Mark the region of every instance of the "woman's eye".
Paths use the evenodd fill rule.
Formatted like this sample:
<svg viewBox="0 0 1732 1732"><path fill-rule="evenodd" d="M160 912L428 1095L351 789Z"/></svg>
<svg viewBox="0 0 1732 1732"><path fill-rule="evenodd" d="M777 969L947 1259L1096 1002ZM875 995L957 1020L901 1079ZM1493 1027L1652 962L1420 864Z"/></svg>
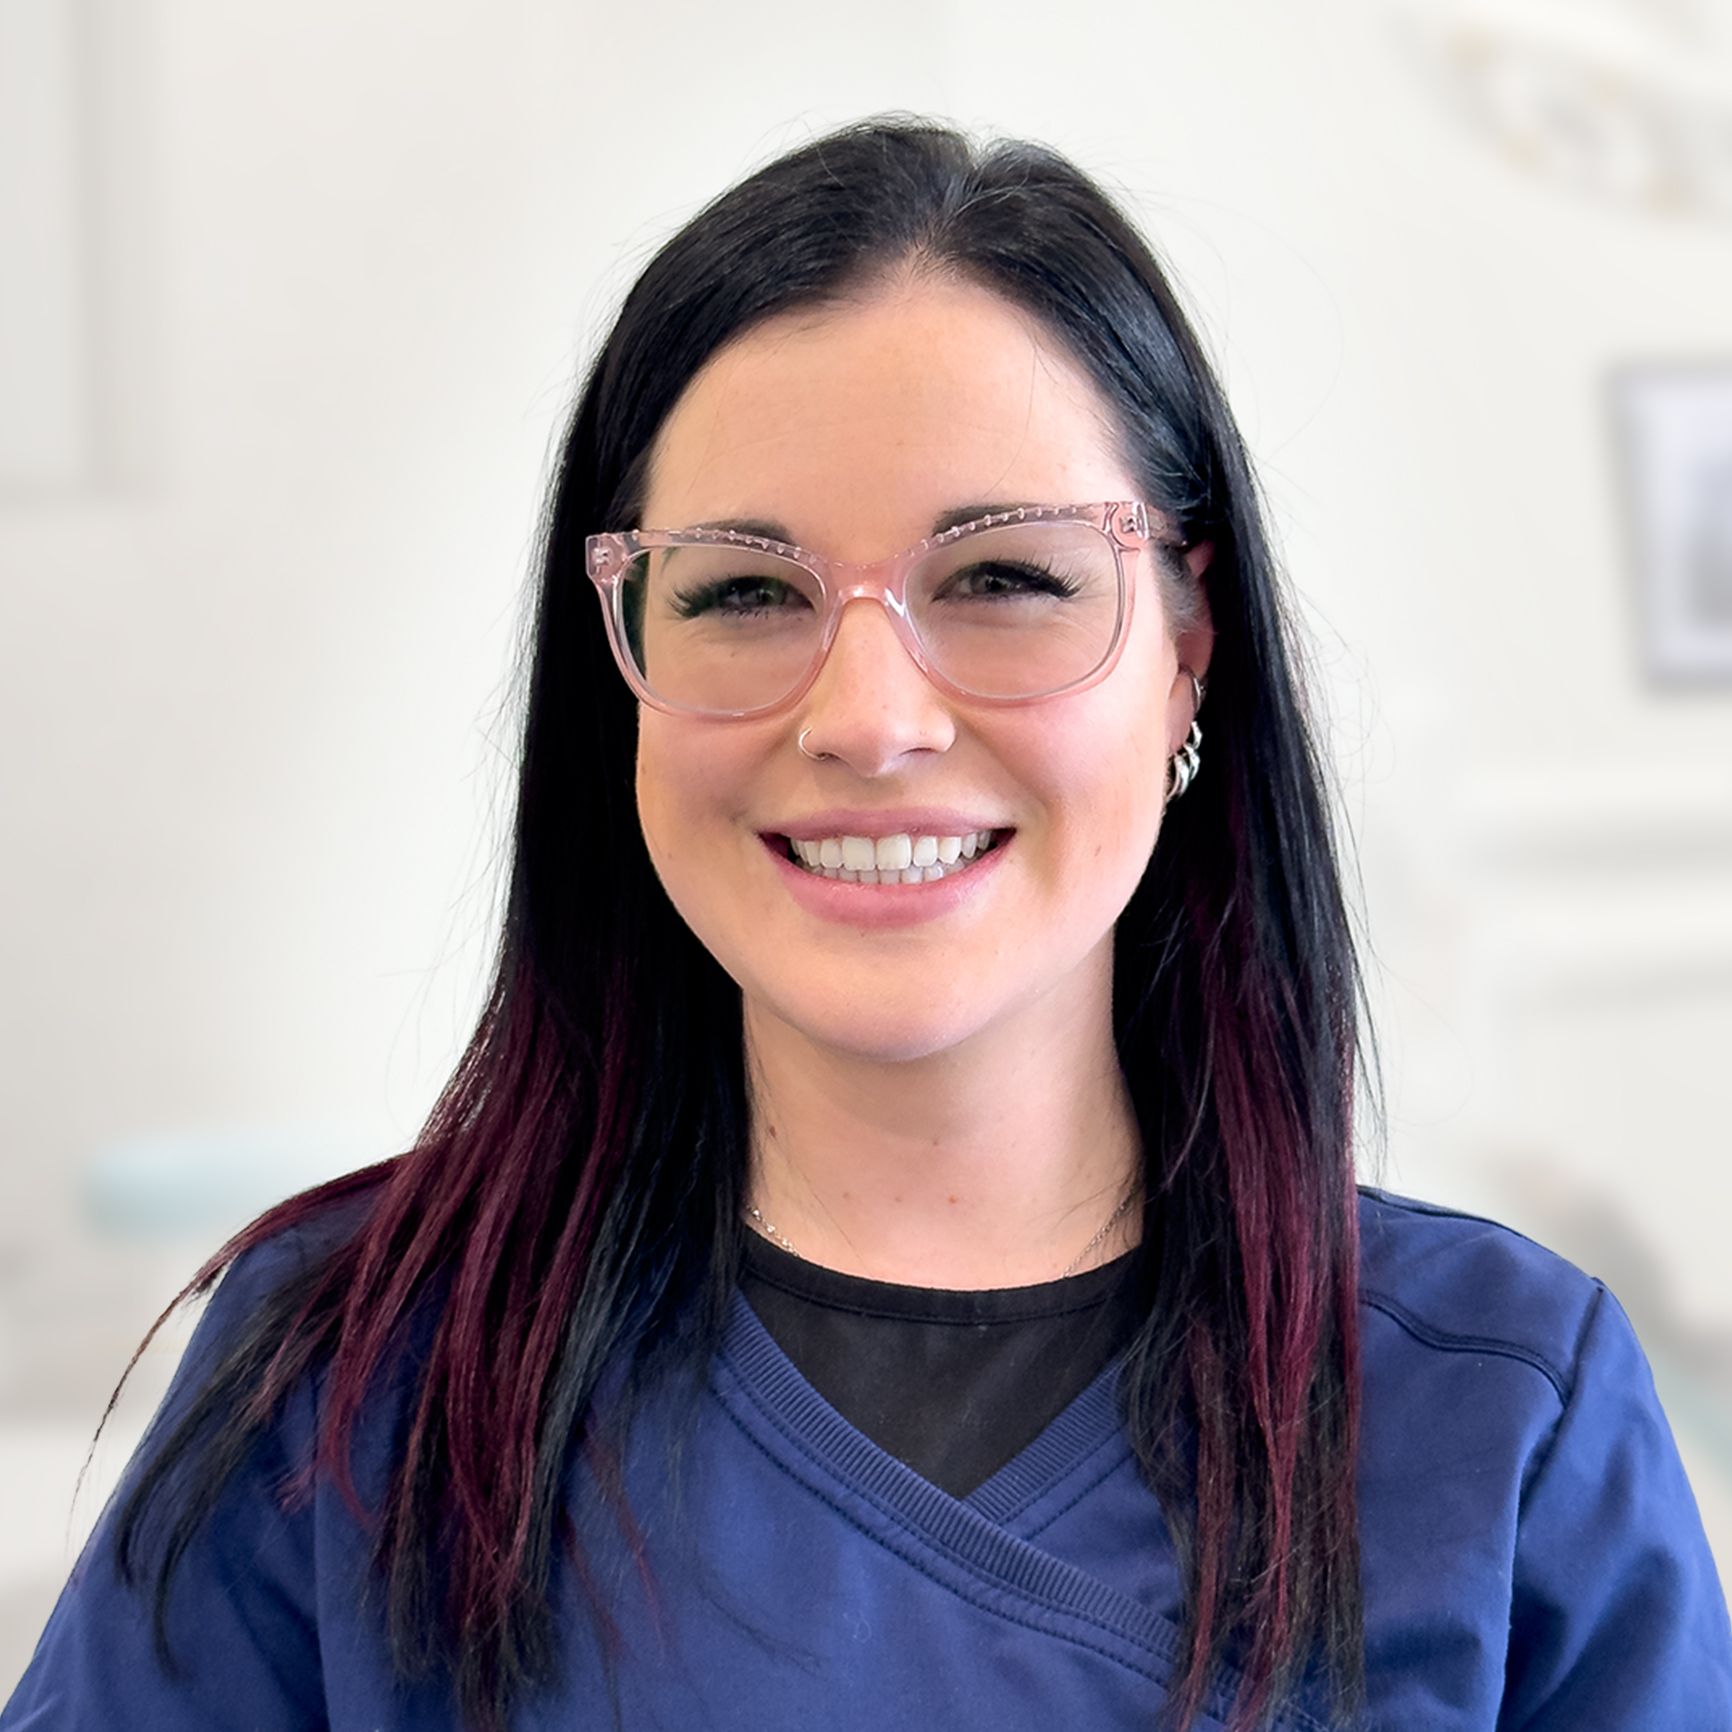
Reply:
<svg viewBox="0 0 1732 1732"><path fill-rule="evenodd" d="M1077 587L1059 574L1035 565L999 561L971 566L955 575L945 593L958 590L964 597L1033 592L1061 596L1075 595Z"/></svg>
<svg viewBox="0 0 1732 1732"><path fill-rule="evenodd" d="M729 614L745 614L779 610L792 606L807 606L806 601L786 583L778 579L762 577L742 577L711 582L674 598L676 612L688 618L707 611Z"/></svg>

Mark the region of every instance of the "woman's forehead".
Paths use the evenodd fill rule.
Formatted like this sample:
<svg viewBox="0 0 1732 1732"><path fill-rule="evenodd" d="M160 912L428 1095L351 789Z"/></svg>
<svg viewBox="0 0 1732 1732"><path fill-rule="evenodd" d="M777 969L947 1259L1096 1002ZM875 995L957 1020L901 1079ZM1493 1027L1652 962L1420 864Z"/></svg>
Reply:
<svg viewBox="0 0 1732 1732"><path fill-rule="evenodd" d="M850 505L879 507L864 514L881 524L888 508L924 522L956 500L1016 497L1062 503L1127 496L1114 419L1092 382L1021 309L974 285L941 283L883 293L862 304L785 316L759 325L716 354L692 380L659 431L651 461L643 522L668 527L746 514L813 515L839 527L851 519Z"/></svg>

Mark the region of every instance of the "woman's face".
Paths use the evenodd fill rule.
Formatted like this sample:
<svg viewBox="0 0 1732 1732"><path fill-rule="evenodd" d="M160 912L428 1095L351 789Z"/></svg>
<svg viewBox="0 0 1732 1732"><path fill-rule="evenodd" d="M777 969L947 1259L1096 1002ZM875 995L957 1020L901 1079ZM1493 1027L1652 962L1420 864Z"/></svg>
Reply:
<svg viewBox="0 0 1732 1732"><path fill-rule="evenodd" d="M1152 550L1133 564L1137 588L1129 640L1111 674L1086 690L1014 708L971 703L937 690L905 652L876 600L849 604L828 660L803 701L783 713L750 721L691 720L641 706L636 789L647 849L673 905L742 990L755 1026L771 1018L827 1046L885 1060L929 1056L1000 1026L1037 1034L1043 1017L1098 1013L1111 996L1111 930L1145 869L1160 828L1166 759L1186 736L1194 695L1180 660L1200 673L1208 658L1208 628L1175 645L1163 617ZM931 283L885 290L857 307L783 317L756 328L710 359L679 400L658 436L641 523L666 530L737 517L779 522L796 543L850 562L879 558L920 541L939 515L968 503L1077 503L1140 496L1117 451L1110 411L1087 377L1014 306L981 287ZM822 884L833 912L817 912L765 839L839 806L877 813L912 806L953 808L1011 836L971 889L931 916L887 925L834 917L843 892L860 899L925 894L923 889Z"/></svg>

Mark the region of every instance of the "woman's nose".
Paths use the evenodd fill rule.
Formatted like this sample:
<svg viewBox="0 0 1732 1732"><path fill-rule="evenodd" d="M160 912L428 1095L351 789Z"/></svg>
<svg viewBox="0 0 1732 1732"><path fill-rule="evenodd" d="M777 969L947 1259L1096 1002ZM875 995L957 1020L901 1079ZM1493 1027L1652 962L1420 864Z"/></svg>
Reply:
<svg viewBox="0 0 1732 1732"><path fill-rule="evenodd" d="M844 606L829 653L798 711L798 728L810 728L808 748L848 759L863 768L920 747L943 747L955 733L948 702L911 656L883 604L871 597L856 597Z"/></svg>

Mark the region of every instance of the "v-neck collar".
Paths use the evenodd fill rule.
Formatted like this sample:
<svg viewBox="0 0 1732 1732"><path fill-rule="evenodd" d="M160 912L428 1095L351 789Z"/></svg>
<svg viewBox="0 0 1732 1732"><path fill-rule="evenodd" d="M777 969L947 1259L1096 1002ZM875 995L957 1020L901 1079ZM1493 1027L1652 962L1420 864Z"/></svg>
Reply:
<svg viewBox="0 0 1732 1732"><path fill-rule="evenodd" d="M736 1288L730 1303L711 1386L730 1417L779 1465L891 1549L905 1554L914 1547L926 1572L968 1598L1021 1596L1049 1622L1071 1623L1120 1661L1167 1688L1183 1663L1178 1628L1172 1621L1035 1543L1045 1509L1081 1496L1123 1464L1132 1451L1119 1413L1118 1380L1124 1356L1116 1358L1022 1451L966 1498L956 1498L917 1473L853 1426L812 1387ZM1298 1712L1276 1720L1275 1732L1326 1732L1322 1722ZM1215 1693L1237 1686L1229 1668Z"/></svg>
<svg viewBox="0 0 1732 1732"><path fill-rule="evenodd" d="M841 1478L885 1500L925 1526L945 1524L949 1509L970 1508L991 1522L1005 1522L1098 1453L1108 1457L1099 1465L1109 1469L1131 1452L1120 1422L1117 1400L1118 1355L1039 1435L966 1497L959 1499L927 1480L856 1428L812 1386L764 1325L741 1292L734 1292L721 1349L752 1393Z"/></svg>
<svg viewBox="0 0 1732 1732"><path fill-rule="evenodd" d="M839 1485L881 1512L890 1525L1003 1582L1043 1599L1057 1595L1084 1614L1130 1611L1151 1628L1142 1633L1166 1659L1176 1657L1164 1620L1155 1620L1139 1606L1011 1534L987 1511L1025 1506L1032 1495L1073 1469L1092 1451L1111 1447L1120 1430L1115 1405L1116 1364L1105 1370L1039 1438L966 1499L958 1499L927 1480L854 1427L809 1384L736 1289L724 1329L719 1393L730 1410L799 1477L811 1482L815 1471L831 1490Z"/></svg>

